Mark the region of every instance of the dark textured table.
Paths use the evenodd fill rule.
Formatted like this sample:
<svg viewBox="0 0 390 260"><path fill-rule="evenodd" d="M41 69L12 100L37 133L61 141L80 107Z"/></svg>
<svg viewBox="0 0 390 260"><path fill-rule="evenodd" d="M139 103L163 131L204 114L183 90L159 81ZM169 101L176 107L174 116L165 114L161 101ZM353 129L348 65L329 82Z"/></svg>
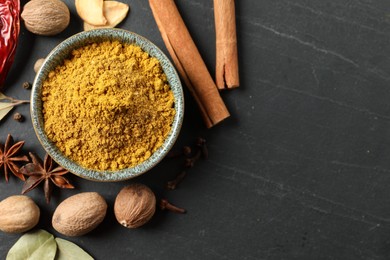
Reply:
<svg viewBox="0 0 390 260"><path fill-rule="evenodd" d="M38 227L62 237L51 228L51 216L56 206L67 197L83 191L97 191L105 197L109 205L107 217L97 229L83 237L67 238L82 247L97 259L390 259L390 253L390 36L390 2L386 0L260 0L236 2L238 43L241 88L221 93L232 115L228 120L209 130L205 128L194 100L185 87L186 107L184 124L175 150L186 144L192 144L197 136L205 136L209 149L209 159L198 162L175 191L164 190L164 184L179 172L182 166L180 160L165 160L147 174L132 180L116 183L96 183L72 176L71 180L76 190L55 190L50 205L45 204L41 188L28 193L40 206L42 214ZM150 223L140 229L128 230L118 224L113 214L113 203L116 195L123 186L133 182L141 182L150 186L157 194L188 210L186 216L159 210ZM16 59L4 92L13 97L28 99L31 92L22 88L22 83L34 79L33 64L38 58L46 56L51 49L61 41L82 29L82 23L75 11L74 1L66 1L72 13L70 27L56 37L36 37L22 28ZM178 7L210 71L214 76L215 58L215 37L212 1L198 0L186 1L176 0ZM132 10L121 27L143 35L167 52L146 0L128 0ZM27 140L23 151L34 151L43 157L44 152L33 131L29 114L29 105L22 105L12 111L22 113L27 119L21 124L12 119L12 114L0 122L0 139L3 143L10 132L16 140ZM20 193L23 183L11 175L8 185L2 176L0 182L0 199ZM4 258L19 236L0 233L0 257Z"/></svg>

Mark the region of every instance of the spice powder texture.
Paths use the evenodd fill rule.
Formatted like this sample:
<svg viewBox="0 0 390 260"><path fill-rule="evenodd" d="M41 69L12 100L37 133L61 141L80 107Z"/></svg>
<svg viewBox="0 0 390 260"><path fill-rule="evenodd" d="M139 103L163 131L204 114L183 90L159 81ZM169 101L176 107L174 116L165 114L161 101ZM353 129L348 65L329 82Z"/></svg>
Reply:
<svg viewBox="0 0 390 260"><path fill-rule="evenodd" d="M94 43L72 51L71 57L51 71L43 84L42 93L44 124L45 131L48 136L65 155L88 169L112 171L134 166L148 159L163 143L170 131L175 113L173 93L168 83L167 78L158 60L142 50L140 47L115 41L108 41L100 43Z"/></svg>

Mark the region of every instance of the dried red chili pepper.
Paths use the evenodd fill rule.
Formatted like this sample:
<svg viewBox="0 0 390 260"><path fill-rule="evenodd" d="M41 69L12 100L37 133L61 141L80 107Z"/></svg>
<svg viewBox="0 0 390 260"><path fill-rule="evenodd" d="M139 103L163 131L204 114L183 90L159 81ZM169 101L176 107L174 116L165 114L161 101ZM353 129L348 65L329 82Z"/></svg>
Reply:
<svg viewBox="0 0 390 260"><path fill-rule="evenodd" d="M0 87L2 87L5 81L5 79L14 60L15 53L19 35L20 27L20 0L0 0Z"/></svg>

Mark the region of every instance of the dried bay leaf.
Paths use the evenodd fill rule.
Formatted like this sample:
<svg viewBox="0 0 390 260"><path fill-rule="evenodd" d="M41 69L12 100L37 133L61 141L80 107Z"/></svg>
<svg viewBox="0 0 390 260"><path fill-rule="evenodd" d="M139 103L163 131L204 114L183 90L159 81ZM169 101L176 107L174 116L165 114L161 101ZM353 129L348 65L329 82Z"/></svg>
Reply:
<svg viewBox="0 0 390 260"><path fill-rule="evenodd" d="M8 97L4 94L0 92L0 100L5 100L3 99L9 100L9 97Z"/></svg>
<svg viewBox="0 0 390 260"><path fill-rule="evenodd" d="M12 109L14 105L12 103L6 102L0 102L0 120L2 120Z"/></svg>
<svg viewBox="0 0 390 260"><path fill-rule="evenodd" d="M13 107L24 103L28 103L30 101L26 100L20 100L7 96L1 92L0 93L0 100L7 100L11 102L0 102L0 121L11 111Z"/></svg>
<svg viewBox="0 0 390 260"><path fill-rule="evenodd" d="M0 100L7 100L10 102L0 102L0 121L11 111L13 107L24 103L28 103L30 101L26 100L20 100L7 96L1 92L0 93Z"/></svg>
<svg viewBox="0 0 390 260"><path fill-rule="evenodd" d="M53 235L44 230L37 230L25 234L19 239L9 251L7 255L6 260L18 260L22 259L31 260L51 260L55 258L57 247L56 241L54 239Z"/></svg>
<svg viewBox="0 0 390 260"><path fill-rule="evenodd" d="M69 241L59 238L54 238L57 243L58 249L57 253L56 260L85 260L93 260L93 258L81 248L75 244Z"/></svg>

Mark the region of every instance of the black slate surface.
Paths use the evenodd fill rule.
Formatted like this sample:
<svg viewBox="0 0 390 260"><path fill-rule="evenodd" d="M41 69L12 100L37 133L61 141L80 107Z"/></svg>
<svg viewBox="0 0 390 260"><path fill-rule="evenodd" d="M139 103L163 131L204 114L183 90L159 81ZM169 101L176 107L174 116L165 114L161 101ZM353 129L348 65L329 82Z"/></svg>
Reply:
<svg viewBox="0 0 390 260"><path fill-rule="evenodd" d="M76 243L97 259L390 259L390 163L388 159L390 150L390 2L386 0L270 0L248 1L236 1L237 25L241 88L221 93L232 116L220 125L208 130L204 126L195 103L185 87L186 111L184 125L175 149L191 144L199 134L208 140L210 159L199 162L176 191L164 191L164 183L174 177L182 168L179 160L165 160L150 172L136 179L118 183L97 183L70 177L77 189L56 191L49 206L45 204L42 190L38 189L28 193L40 206L42 214L38 227L64 238L53 230L50 223L53 210L66 197L85 191L97 191L105 197L109 205L108 216L98 228L86 236L68 239ZM120 189L131 182L141 182L150 186L157 195L189 210L185 216L159 211L148 225L135 230L128 230L117 224L113 212L113 202ZM30 92L20 87L24 81L34 81L33 65L36 59L43 57L62 40L82 29L81 21L76 14L73 1L66 1L72 13L71 26L57 37L34 36L22 27L17 56L4 93L14 97L28 99ZM178 7L210 71L214 76L215 58L215 37L212 1L196 0L188 1L176 0ZM132 10L121 27L143 35L167 52L146 0L128 0ZM27 118L22 124L12 120L12 114L0 122L0 139L3 143L9 132L18 140L26 140L24 151L34 151L43 157L44 152L35 136L30 120L28 104L15 109ZM0 199L20 193L23 183L12 176L8 185L2 176L0 180ZM19 236L0 233L0 258L4 258Z"/></svg>

